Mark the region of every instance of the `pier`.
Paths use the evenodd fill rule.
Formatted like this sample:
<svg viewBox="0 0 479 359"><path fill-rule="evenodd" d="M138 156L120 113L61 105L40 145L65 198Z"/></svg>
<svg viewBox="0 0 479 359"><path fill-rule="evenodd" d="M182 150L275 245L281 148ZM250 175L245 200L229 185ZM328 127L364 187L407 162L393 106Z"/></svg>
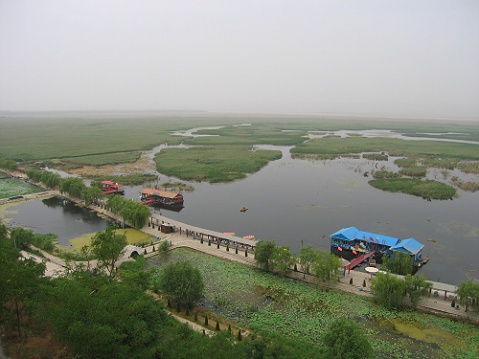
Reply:
<svg viewBox="0 0 479 359"><path fill-rule="evenodd" d="M247 250L253 252L256 245L256 241L251 239L236 236L231 234L218 232L211 230L193 226L160 215L154 214L156 215L150 217L148 225L154 229L156 227L161 232L162 227L174 227L173 231L179 231L179 235L183 234L187 236L201 241L205 240L211 243L223 246L239 247L243 250Z"/></svg>
<svg viewBox="0 0 479 359"><path fill-rule="evenodd" d="M370 252L360 256L354 259L348 264L345 267L346 270L350 270L361 264L376 254L376 250L374 250Z"/></svg>

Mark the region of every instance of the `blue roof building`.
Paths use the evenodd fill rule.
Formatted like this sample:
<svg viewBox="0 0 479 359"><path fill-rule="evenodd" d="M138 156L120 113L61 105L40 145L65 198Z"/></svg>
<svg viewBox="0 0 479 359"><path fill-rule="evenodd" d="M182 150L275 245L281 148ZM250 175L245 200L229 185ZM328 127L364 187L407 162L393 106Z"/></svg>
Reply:
<svg viewBox="0 0 479 359"><path fill-rule="evenodd" d="M410 238L402 240L398 238L359 230L355 227L349 227L336 232L330 235L331 241L331 247L340 252L347 250L353 251L355 255L359 252L365 252L375 250L378 252L392 256L394 251L407 253L411 256L414 263L422 261L422 252L424 245L413 238ZM341 255L345 255L344 251Z"/></svg>
<svg viewBox="0 0 479 359"><path fill-rule="evenodd" d="M391 248L392 251L396 251L406 253L413 257L415 262L416 261L421 261L422 259L422 251L424 247L424 245L413 238L407 238L409 239L402 240L397 244Z"/></svg>

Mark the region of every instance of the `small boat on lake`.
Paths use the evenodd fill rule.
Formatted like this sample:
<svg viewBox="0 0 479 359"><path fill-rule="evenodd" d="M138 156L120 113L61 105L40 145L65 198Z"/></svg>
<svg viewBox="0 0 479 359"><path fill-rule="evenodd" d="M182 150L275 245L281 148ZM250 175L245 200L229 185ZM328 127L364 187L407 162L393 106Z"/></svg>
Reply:
<svg viewBox="0 0 479 359"><path fill-rule="evenodd" d="M105 180L101 182L101 188L103 192L103 194L107 195L112 194L119 194L123 195L125 191L123 187L118 183L113 181Z"/></svg>

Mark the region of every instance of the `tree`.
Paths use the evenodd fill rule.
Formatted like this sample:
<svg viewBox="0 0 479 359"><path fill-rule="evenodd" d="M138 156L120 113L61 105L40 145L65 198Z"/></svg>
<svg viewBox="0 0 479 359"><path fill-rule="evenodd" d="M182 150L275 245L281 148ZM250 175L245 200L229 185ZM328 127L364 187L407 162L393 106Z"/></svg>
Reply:
<svg viewBox="0 0 479 359"><path fill-rule="evenodd" d="M81 178L73 177L69 177L62 179L62 180L60 184L60 190L61 194L66 193L73 197L82 198L82 194L86 189L86 187Z"/></svg>
<svg viewBox="0 0 479 359"><path fill-rule="evenodd" d="M281 276L285 276L288 270L294 265L296 260L296 256L290 251L289 247L281 246L276 246L274 249L272 258L271 259L271 263L272 267L278 270Z"/></svg>
<svg viewBox="0 0 479 359"><path fill-rule="evenodd" d="M407 253L399 252L394 252L394 254L390 257L386 255L383 256L383 266L389 271L396 274L403 275L412 274L413 268L411 257Z"/></svg>
<svg viewBox="0 0 479 359"><path fill-rule="evenodd" d="M409 297L411 306L416 307L421 297L427 295L427 294L432 286L432 283L426 281L425 277L421 275L415 276L408 274L405 278L405 289L406 293Z"/></svg>
<svg viewBox="0 0 479 359"><path fill-rule="evenodd" d="M345 358L350 359L362 359L371 358L373 355L373 350L361 327L353 321L344 319L337 319L332 322L328 330L323 334L322 341L326 348L326 358L336 358L341 359Z"/></svg>
<svg viewBox="0 0 479 359"><path fill-rule="evenodd" d="M99 199L105 197L102 190L99 187L95 186L89 186L83 193L82 199L88 204L92 202L96 199Z"/></svg>
<svg viewBox="0 0 479 359"><path fill-rule="evenodd" d="M400 307L403 303L403 301L406 296L406 282L400 278L397 277L389 273L377 273L375 277L372 280L371 285L374 296L377 302L383 305L388 308L393 308Z"/></svg>
<svg viewBox="0 0 479 359"><path fill-rule="evenodd" d="M300 257L299 259L301 267L305 277L306 274L310 274L310 271L313 264L316 260L318 255L317 253L312 246L313 245L308 244L307 246L301 248L300 253Z"/></svg>
<svg viewBox="0 0 479 359"><path fill-rule="evenodd" d="M315 275L319 278L323 280L328 280L332 278L339 270L340 266L340 259L334 255L326 251L320 250L318 249L316 252L316 256L314 261L312 265Z"/></svg>
<svg viewBox="0 0 479 359"><path fill-rule="evenodd" d="M50 172L48 171L42 171L42 173L41 180L47 188L56 188L54 187L60 186L61 181L61 177L59 174Z"/></svg>
<svg viewBox="0 0 479 359"><path fill-rule="evenodd" d="M257 265L261 268L266 271L271 271L271 261L272 261L276 245L274 241L261 241L256 244L255 251L255 260Z"/></svg>
<svg viewBox="0 0 479 359"><path fill-rule="evenodd" d="M116 281L108 284L108 278L101 274L95 278L84 271L75 278L65 278L56 279L52 288L42 298L42 310L39 318L50 325L56 338L68 345L75 358L155 358L158 341L163 326L172 330L170 320L160 305L156 302L139 287Z"/></svg>
<svg viewBox="0 0 479 359"><path fill-rule="evenodd" d="M91 250L98 260L98 268L105 268L109 274L110 281L112 281L115 276L115 266L122 251L127 244L126 236L121 234L116 234L116 226L109 225L104 232L98 232L92 239L90 244Z"/></svg>
<svg viewBox="0 0 479 359"><path fill-rule="evenodd" d="M465 311L468 311L468 307L472 304L478 307L479 295L479 285L475 284L471 281L467 281L465 282L461 282L458 289L457 294L459 295L461 304L465 305Z"/></svg>
<svg viewBox="0 0 479 359"><path fill-rule="evenodd" d="M21 317L25 309L25 302L34 297L39 286L44 273L45 267L44 263L36 263L33 259L20 260L20 251L10 246L4 238L0 238L0 263L2 263L2 269L0 272L0 298L1 302L0 313L6 310L13 313L15 317L15 321L18 334L20 337Z"/></svg>
<svg viewBox="0 0 479 359"><path fill-rule="evenodd" d="M186 261L171 263L165 265L158 278L158 286L165 294L184 306L190 307L195 302L202 298L204 290L204 285L203 276L199 270Z"/></svg>

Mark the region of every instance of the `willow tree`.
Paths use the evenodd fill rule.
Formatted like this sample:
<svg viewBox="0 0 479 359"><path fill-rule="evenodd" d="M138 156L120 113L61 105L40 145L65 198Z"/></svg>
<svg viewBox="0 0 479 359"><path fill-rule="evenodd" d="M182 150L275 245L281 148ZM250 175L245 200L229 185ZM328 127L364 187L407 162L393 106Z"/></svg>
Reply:
<svg viewBox="0 0 479 359"><path fill-rule="evenodd" d="M62 179L62 180L60 184L60 190L61 194L66 193L73 197L82 198L83 193L86 189L87 188L85 184L83 182L81 178L73 177L69 177Z"/></svg>
<svg viewBox="0 0 479 359"><path fill-rule="evenodd" d="M255 247L255 260L257 265L261 268L266 271L271 271L272 262L275 250L276 245L274 241L259 241Z"/></svg>
<svg viewBox="0 0 479 359"><path fill-rule="evenodd" d="M278 270L281 276L285 276L289 270L293 267L296 261L296 256L290 251L289 247L283 246L276 246L274 249L272 259L271 259L273 267Z"/></svg>
<svg viewBox="0 0 479 359"><path fill-rule="evenodd" d="M194 267L188 261L183 261L181 262L169 263L164 266L157 280L157 285L166 295L174 300L179 304L189 307L198 300L202 298L204 290L204 282L203 277L199 269Z"/></svg>
<svg viewBox="0 0 479 359"><path fill-rule="evenodd" d="M98 267L101 269L105 268L109 275L110 283L115 276L116 270L116 264L122 251L127 244L126 235L117 233L117 227L109 225L104 232L97 232L91 241L90 246L92 252L98 260Z"/></svg>
<svg viewBox="0 0 479 359"><path fill-rule="evenodd" d="M336 274L337 274L340 268L340 258L339 258L331 253L319 249L316 251L316 255L313 261L312 266L313 271L317 277L323 280L328 280L332 278Z"/></svg>
<svg viewBox="0 0 479 359"><path fill-rule="evenodd" d="M471 281L468 281L460 283L457 293L459 295L461 304L465 305L465 311L467 311L470 304L477 306L479 305L479 285L474 283Z"/></svg>
<svg viewBox="0 0 479 359"><path fill-rule="evenodd" d="M406 282L402 279L388 273L377 273L377 275L373 278L371 283L372 291L377 302L388 308L395 308L399 307L403 305L404 298L406 297Z"/></svg>

